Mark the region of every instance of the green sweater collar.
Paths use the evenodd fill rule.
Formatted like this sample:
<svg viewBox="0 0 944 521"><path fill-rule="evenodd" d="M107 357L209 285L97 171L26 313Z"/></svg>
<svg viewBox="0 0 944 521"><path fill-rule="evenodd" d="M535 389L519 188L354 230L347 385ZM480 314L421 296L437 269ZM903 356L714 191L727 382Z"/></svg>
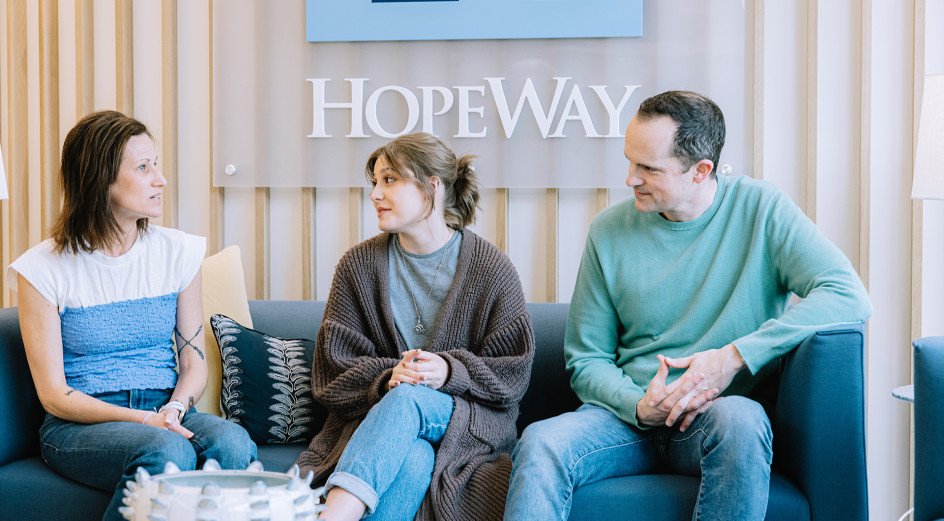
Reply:
<svg viewBox="0 0 944 521"><path fill-rule="evenodd" d="M678 222L667 220L657 212L653 212L643 217L650 219L652 223L669 230L689 230L701 228L707 225L715 215L720 207L725 195L730 182L729 178L724 175L717 175L717 180L718 186L711 206L702 214L694 220Z"/></svg>

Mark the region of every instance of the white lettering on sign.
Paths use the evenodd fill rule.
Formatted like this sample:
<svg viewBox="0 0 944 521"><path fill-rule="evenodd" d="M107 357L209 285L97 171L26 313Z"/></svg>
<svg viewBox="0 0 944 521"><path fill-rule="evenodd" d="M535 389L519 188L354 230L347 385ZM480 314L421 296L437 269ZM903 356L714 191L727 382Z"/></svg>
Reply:
<svg viewBox="0 0 944 521"><path fill-rule="evenodd" d="M387 85L370 92L365 102L365 85L370 78L344 78L351 88L349 101L327 101L325 91L329 78L310 78L305 81L312 84L312 129L309 138L329 138L334 136L325 130L326 110L345 110L350 112L349 138L366 138L364 120L373 134L386 138L390 138L416 131L418 123L422 131L437 135L434 126L434 117L448 114L454 110L458 121L456 138L486 138L488 131L485 115L487 107L496 110L505 137L510 139L518 127L526 106L543 139L565 137L566 124L571 121L580 123L584 136L589 138L622 137L620 115L632 95L641 85L626 85L618 103L613 102L605 85L587 85L606 111L607 120L605 125L596 125L586 103L585 91L579 84L573 83L563 105L561 101L572 77L554 77L555 89L546 107L535 89L532 79L528 77L514 101L514 111L510 110L509 98L505 93L504 77L485 77L483 85L446 86L418 86L419 96L408 88L396 85ZM398 97L406 103L406 119L403 128L389 129L383 127L378 117L382 100ZM600 134L597 128L606 128L606 134ZM492 100L491 105L485 101L489 93Z"/></svg>

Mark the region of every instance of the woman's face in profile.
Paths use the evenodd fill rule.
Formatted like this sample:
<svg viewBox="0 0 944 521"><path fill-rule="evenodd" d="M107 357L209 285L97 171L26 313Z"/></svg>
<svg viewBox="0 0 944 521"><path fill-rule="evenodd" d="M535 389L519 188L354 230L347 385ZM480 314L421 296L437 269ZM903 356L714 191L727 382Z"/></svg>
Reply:
<svg viewBox="0 0 944 521"><path fill-rule="evenodd" d="M409 233L427 217L428 203L426 194L413 182L412 178L402 175L391 168L383 156L377 158L373 170L374 186L369 197L374 204L378 219L378 227L383 231L390 233Z"/></svg>
<svg viewBox="0 0 944 521"><path fill-rule="evenodd" d="M157 153L153 140L145 134L130 137L125 146L117 178L109 189L113 214L120 223L129 221L134 222L141 218L158 218L163 214L162 191L167 182L157 165Z"/></svg>

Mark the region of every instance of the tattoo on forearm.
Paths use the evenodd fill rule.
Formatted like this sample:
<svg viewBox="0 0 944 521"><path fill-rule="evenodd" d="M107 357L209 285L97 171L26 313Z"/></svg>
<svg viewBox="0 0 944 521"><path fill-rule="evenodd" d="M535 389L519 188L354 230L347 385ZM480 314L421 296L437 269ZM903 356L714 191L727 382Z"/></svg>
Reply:
<svg viewBox="0 0 944 521"><path fill-rule="evenodd" d="M202 323L193 335L188 339L182 334L176 326L174 329L177 339L177 348L178 356L181 355L184 349L189 346L199 355L202 360L205 360L205 356L202 350L193 344L192 343L202 331Z"/></svg>
<svg viewBox="0 0 944 521"><path fill-rule="evenodd" d="M188 410L194 406L195 402L193 396L190 396L188 400L188 407L187 405Z"/></svg>
<svg viewBox="0 0 944 521"><path fill-rule="evenodd" d="M65 396L68 396L75 392L75 389L69 389L69 390L65 392Z"/></svg>

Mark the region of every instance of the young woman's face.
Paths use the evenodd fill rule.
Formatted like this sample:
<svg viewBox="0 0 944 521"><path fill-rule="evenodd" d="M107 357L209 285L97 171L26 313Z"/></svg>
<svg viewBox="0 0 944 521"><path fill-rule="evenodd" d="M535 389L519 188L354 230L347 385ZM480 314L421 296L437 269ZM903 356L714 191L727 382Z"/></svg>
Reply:
<svg viewBox="0 0 944 521"><path fill-rule="evenodd" d="M141 218L159 218L162 214L162 191L167 182L157 166L157 154L153 140L144 133L130 138L126 144L122 157L117 178L109 189L113 214L119 223L135 222Z"/></svg>
<svg viewBox="0 0 944 521"><path fill-rule="evenodd" d="M374 205L377 213L379 227L382 231L390 233L409 233L420 226L426 218L428 213L429 203L426 193L413 183L412 179L401 174L392 169L383 156L377 158L373 169L374 183L370 198Z"/></svg>

